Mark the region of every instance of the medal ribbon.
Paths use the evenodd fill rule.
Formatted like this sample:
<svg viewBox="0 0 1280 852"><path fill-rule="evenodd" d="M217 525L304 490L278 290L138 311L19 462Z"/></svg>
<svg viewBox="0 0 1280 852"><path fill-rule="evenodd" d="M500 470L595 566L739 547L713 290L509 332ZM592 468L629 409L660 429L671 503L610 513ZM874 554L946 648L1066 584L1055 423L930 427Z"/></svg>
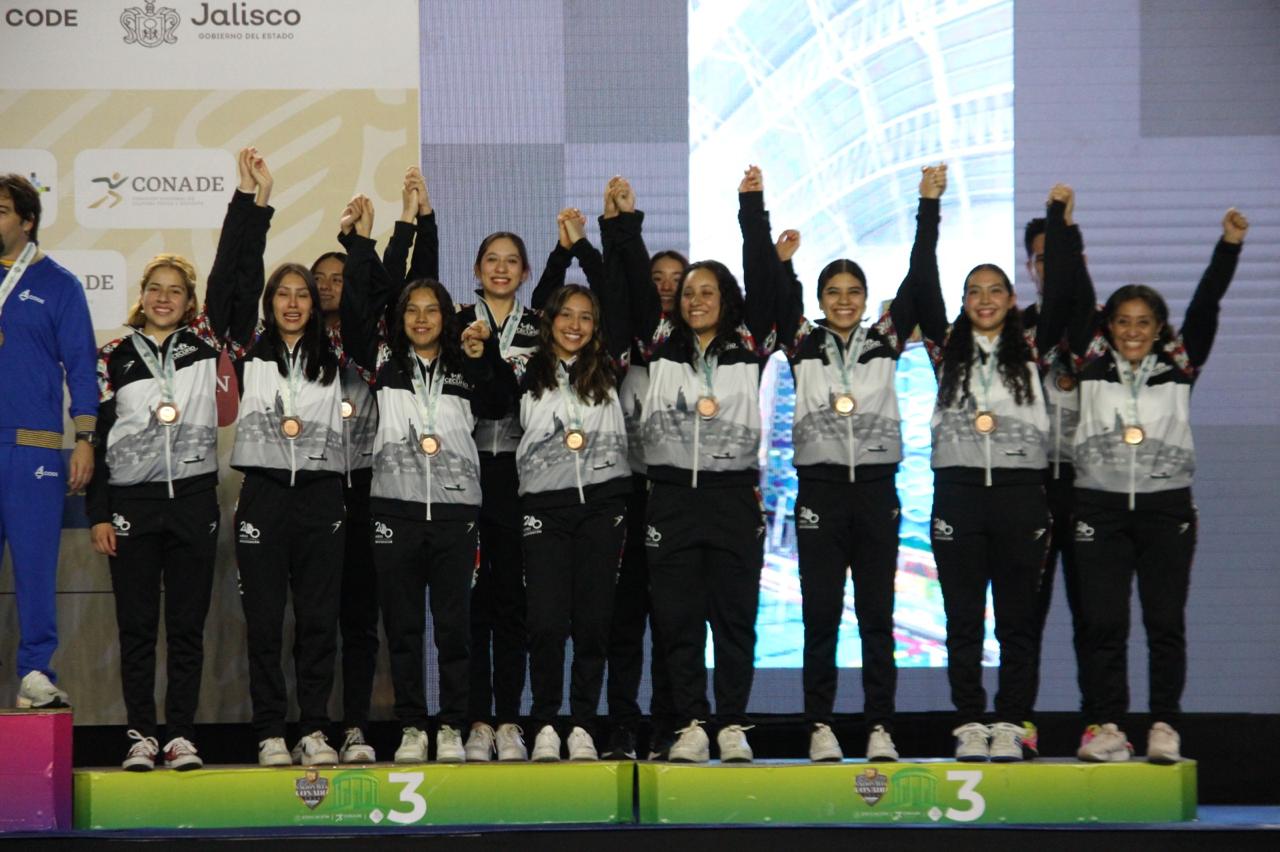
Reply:
<svg viewBox="0 0 1280 852"><path fill-rule="evenodd" d="M518 329L522 312L518 304L513 305L511 313L507 318L506 325L500 328L491 310L482 297L477 303L477 308L483 311L485 320L493 332L498 335L498 346L501 355L504 359L508 357L508 353Z"/></svg>
<svg viewBox="0 0 1280 852"><path fill-rule="evenodd" d="M443 367L437 358L435 369L429 369L426 363L416 356L418 369L410 375L423 424L424 435L434 435L439 405L444 385ZM437 368L443 374L437 378L435 374Z"/></svg>
<svg viewBox="0 0 1280 852"><path fill-rule="evenodd" d="M135 332L131 337L133 346L146 367L155 378L161 389L162 402L176 403L174 388L174 379L176 372L174 353L176 349L173 334L169 338L169 348L162 351L162 357L158 360L152 351L149 343L141 332ZM166 473L169 497L174 498L171 452L171 430L166 426L163 431L165 440Z"/></svg>
<svg viewBox="0 0 1280 852"><path fill-rule="evenodd" d="M824 342L824 347L829 363L834 363L838 368L844 393L852 397L852 374L858 360L867 332L864 327L859 326L851 336L847 349L842 352L832 330L827 330ZM857 444L853 429L854 416L843 417L846 421L846 440L848 456L849 482L856 482L855 472Z"/></svg>
<svg viewBox="0 0 1280 852"><path fill-rule="evenodd" d="M560 392L565 401L566 413L570 429L582 430L581 400L576 390L569 384L569 369L563 361L557 361L557 380ZM575 474L580 503L585 503L585 498L581 476L582 452L571 452L575 463Z"/></svg>
<svg viewBox="0 0 1280 852"><path fill-rule="evenodd" d="M1130 395L1125 426L1140 426L1138 407L1138 397L1155 365L1157 359L1154 353L1148 353L1143 359L1139 367L1135 369L1132 364L1113 351L1122 379L1128 386ZM1130 453L1129 478L1129 509L1134 511L1136 504L1137 444L1128 444Z"/></svg>
<svg viewBox="0 0 1280 852"><path fill-rule="evenodd" d="M978 411L990 411L990 396L992 384L997 367L997 359L1000 341L997 337L989 353L978 346L979 351L975 355L977 362L977 373L981 387L982 395L978 403ZM984 445L984 459L985 463L984 484L989 488L992 484L992 463L991 432L983 433Z"/></svg>

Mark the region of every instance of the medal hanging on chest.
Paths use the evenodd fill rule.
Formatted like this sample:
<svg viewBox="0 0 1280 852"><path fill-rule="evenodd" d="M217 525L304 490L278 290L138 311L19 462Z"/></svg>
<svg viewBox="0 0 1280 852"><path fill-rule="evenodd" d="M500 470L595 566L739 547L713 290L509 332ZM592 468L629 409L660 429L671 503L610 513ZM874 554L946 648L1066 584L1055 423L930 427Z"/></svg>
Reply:
<svg viewBox="0 0 1280 852"><path fill-rule="evenodd" d="M150 342L138 331L132 337L132 344L140 359L155 379L160 389L161 401L155 409L156 421L167 427L175 426L180 420L180 411L175 401L176 395L176 366L174 354L177 347L176 339L171 335L167 341L168 348L160 347L161 355L159 359L152 351Z"/></svg>
<svg viewBox="0 0 1280 852"><path fill-rule="evenodd" d="M443 364L438 358L432 369L420 359L415 356L417 369L411 376L423 430L418 442L419 449L426 457L433 457L439 453L442 447L442 442L435 430L439 407L445 381ZM441 375L435 375L438 370Z"/></svg>
<svg viewBox="0 0 1280 852"><path fill-rule="evenodd" d="M695 410L698 416L704 420L711 420L718 416L721 408L720 404L714 393L714 374L719 357L700 352L695 355L695 370L700 376L702 387L702 392L695 404Z"/></svg>
<svg viewBox="0 0 1280 852"><path fill-rule="evenodd" d="M564 362L557 362L557 384L565 405L565 411L568 423L563 439L565 447L573 453L581 453L588 446L588 435L583 427L582 408L582 400L570 381L569 368Z"/></svg>

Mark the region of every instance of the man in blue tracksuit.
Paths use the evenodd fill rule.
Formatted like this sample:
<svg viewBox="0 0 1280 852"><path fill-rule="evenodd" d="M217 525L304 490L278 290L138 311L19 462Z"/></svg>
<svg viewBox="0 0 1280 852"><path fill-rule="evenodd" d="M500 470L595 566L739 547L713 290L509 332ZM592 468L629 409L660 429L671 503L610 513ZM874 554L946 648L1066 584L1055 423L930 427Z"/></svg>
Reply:
<svg viewBox="0 0 1280 852"><path fill-rule="evenodd" d="M20 632L17 662L22 679L16 705L20 708L67 706L67 694L56 687L50 660L57 646L55 592L64 495L84 488L92 475L97 405L95 340L86 297L75 276L38 250L37 235L41 211L39 193L27 179L15 174L0 174L0 553L7 541L12 559ZM64 372L71 399L70 412L75 422L76 444L67 470L62 460Z"/></svg>

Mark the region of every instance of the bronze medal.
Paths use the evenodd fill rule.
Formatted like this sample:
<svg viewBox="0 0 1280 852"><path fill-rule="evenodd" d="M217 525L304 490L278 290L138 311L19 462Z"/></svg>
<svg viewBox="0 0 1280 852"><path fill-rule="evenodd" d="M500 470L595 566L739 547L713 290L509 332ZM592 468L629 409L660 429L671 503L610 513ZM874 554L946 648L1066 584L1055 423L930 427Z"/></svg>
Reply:
<svg viewBox="0 0 1280 852"><path fill-rule="evenodd" d="M1135 447L1141 444L1145 439L1145 433L1142 427L1135 425L1125 426L1123 433L1123 439L1124 443Z"/></svg>
<svg viewBox="0 0 1280 852"><path fill-rule="evenodd" d="M347 420L352 418L355 413L355 407L353 402L349 398L344 398L341 402L341 413L342 419Z"/></svg>
<svg viewBox="0 0 1280 852"><path fill-rule="evenodd" d="M720 406L716 398L712 396L703 396L698 399L696 403L696 413L703 419L709 420L714 418L719 414Z"/></svg>
<svg viewBox="0 0 1280 852"><path fill-rule="evenodd" d="M1068 373L1060 373L1056 380L1056 385L1061 392L1068 393L1074 391L1077 384L1076 378L1072 375Z"/></svg>
<svg viewBox="0 0 1280 852"><path fill-rule="evenodd" d="M973 420L974 429L980 434L985 435L989 435L995 431L997 423L996 417L991 411L979 411L975 416Z"/></svg>
<svg viewBox="0 0 1280 852"><path fill-rule="evenodd" d="M163 401L156 409L156 417L159 422L166 426L174 425L179 420L179 410L173 402L167 401Z"/></svg>
<svg viewBox="0 0 1280 852"><path fill-rule="evenodd" d="M571 452L580 452L586 447L587 441L586 433L578 429L571 429L565 433L564 441L565 445Z"/></svg>
<svg viewBox="0 0 1280 852"><path fill-rule="evenodd" d="M843 393L835 396L832 402L832 408L838 415L846 417L851 415L855 412L857 407L855 399L852 394L847 393Z"/></svg>
<svg viewBox="0 0 1280 852"><path fill-rule="evenodd" d="M297 438L302 434L304 427L303 421L299 418L295 416L290 416L282 419L280 425L280 431L283 437L288 440L293 440Z"/></svg>
<svg viewBox="0 0 1280 852"><path fill-rule="evenodd" d="M432 434L421 436L419 443L422 453L428 456L434 456L439 453L441 447L441 443L438 437Z"/></svg>

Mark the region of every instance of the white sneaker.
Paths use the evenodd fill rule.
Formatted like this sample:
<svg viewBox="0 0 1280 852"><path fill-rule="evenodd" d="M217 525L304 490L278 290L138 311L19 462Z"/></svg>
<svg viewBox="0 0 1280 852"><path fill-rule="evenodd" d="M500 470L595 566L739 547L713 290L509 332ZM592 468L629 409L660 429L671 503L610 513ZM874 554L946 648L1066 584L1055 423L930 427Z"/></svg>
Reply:
<svg viewBox="0 0 1280 852"><path fill-rule="evenodd" d="M404 727L402 735L402 740L394 755L394 763L399 764L418 764L427 762L428 741L426 732L414 727Z"/></svg>
<svg viewBox="0 0 1280 852"><path fill-rule="evenodd" d="M592 737L584 728L574 726L567 739L568 754L569 760L598 760L599 756Z"/></svg>
<svg viewBox="0 0 1280 852"><path fill-rule="evenodd" d="M702 727L703 722L699 720L692 720L688 726L677 731L678 737L668 751L668 761L675 762L705 763L709 761L709 739Z"/></svg>
<svg viewBox="0 0 1280 852"><path fill-rule="evenodd" d="M843 753L837 738L829 726L823 723L815 723L811 732L809 744L809 759L814 762L842 761Z"/></svg>
<svg viewBox="0 0 1280 852"><path fill-rule="evenodd" d="M361 729L356 727L346 729L344 741L339 754L339 762L345 764L357 764L374 763L376 759L375 749L367 743Z"/></svg>
<svg viewBox="0 0 1280 852"><path fill-rule="evenodd" d="M984 762L990 760L990 749L989 745L990 729L985 725L974 721L961 726L953 731L953 735L957 738L957 742L955 755L957 760L968 762Z"/></svg>
<svg viewBox="0 0 1280 852"><path fill-rule="evenodd" d="M258 754L258 764L264 766L287 766L292 765L293 761L284 739L280 737L273 737L259 741Z"/></svg>
<svg viewBox="0 0 1280 852"><path fill-rule="evenodd" d="M495 736L498 761L527 761L529 757L528 751L522 737L523 731L519 726L513 723L499 724Z"/></svg>
<svg viewBox="0 0 1280 852"><path fill-rule="evenodd" d="M1171 726L1163 722L1157 722L1151 728L1148 735L1147 754L1147 762L1166 765L1176 763L1182 760L1180 752L1180 736Z"/></svg>
<svg viewBox="0 0 1280 852"><path fill-rule="evenodd" d="M744 732L753 726L729 725L720 730L717 735L717 739L720 761L724 763L753 761L753 753Z"/></svg>
<svg viewBox="0 0 1280 852"><path fill-rule="evenodd" d="M66 692L56 687L42 671L34 670L25 675L22 679L15 706L19 709L43 709L64 708L70 706L69 697Z"/></svg>
<svg viewBox="0 0 1280 852"><path fill-rule="evenodd" d="M465 761L470 762L486 762L491 760L495 750L495 731L491 726L485 723L475 723L471 728L465 747Z"/></svg>
<svg viewBox="0 0 1280 852"><path fill-rule="evenodd" d="M170 740L163 748L165 766L178 771L187 771L201 768L204 764L193 743L184 737L177 737Z"/></svg>
<svg viewBox="0 0 1280 852"><path fill-rule="evenodd" d="M539 731L535 739L531 760L535 762L552 762L560 760L561 748L561 739L551 725L544 725Z"/></svg>
<svg viewBox="0 0 1280 852"><path fill-rule="evenodd" d="M997 722L991 728L991 737L989 745L989 759L993 762L1017 762L1023 760L1022 737L1025 730L1022 725L1005 722Z"/></svg>
<svg viewBox="0 0 1280 852"><path fill-rule="evenodd" d="M328 743L326 736L321 731L317 730L300 738L292 751L292 759L294 763L309 766L338 763L338 754Z"/></svg>
<svg viewBox="0 0 1280 852"><path fill-rule="evenodd" d="M891 736L882 725L875 725L869 734L866 755L866 760L874 762L895 762L899 760L899 755Z"/></svg>
<svg viewBox="0 0 1280 852"><path fill-rule="evenodd" d="M154 737L144 737L138 730L130 729L127 733L128 738L135 741L129 750L125 759L122 763L122 768L129 771L142 772L154 769L155 759L160 750L157 741Z"/></svg>
<svg viewBox="0 0 1280 852"><path fill-rule="evenodd" d="M460 731L448 725L442 725L437 732L436 741L436 761L442 763L464 763L468 757L463 744Z"/></svg>
<svg viewBox="0 0 1280 852"><path fill-rule="evenodd" d="M1125 735L1114 722L1101 725L1090 725L1082 736L1081 744L1077 751L1078 759L1089 762L1123 762L1129 760L1133 752L1133 747L1127 740Z"/></svg>

